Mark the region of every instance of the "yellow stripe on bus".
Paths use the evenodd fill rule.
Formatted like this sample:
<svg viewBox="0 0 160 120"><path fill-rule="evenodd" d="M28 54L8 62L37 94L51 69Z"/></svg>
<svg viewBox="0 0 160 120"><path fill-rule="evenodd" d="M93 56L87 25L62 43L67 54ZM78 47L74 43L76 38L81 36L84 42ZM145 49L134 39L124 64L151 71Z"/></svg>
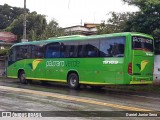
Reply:
<svg viewBox="0 0 160 120"><path fill-rule="evenodd" d="M66 80L54 79L41 78L35 78L27 77L26 79L38 80L49 81L64 82L66 83Z"/></svg>
<svg viewBox="0 0 160 120"><path fill-rule="evenodd" d="M143 81L145 82L137 81L131 81L130 84L152 84L152 81Z"/></svg>

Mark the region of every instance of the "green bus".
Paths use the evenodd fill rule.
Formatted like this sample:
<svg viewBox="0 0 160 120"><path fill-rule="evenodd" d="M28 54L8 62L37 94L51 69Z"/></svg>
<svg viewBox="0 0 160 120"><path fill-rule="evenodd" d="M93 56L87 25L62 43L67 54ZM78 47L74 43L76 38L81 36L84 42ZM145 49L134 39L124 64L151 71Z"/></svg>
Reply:
<svg viewBox="0 0 160 120"><path fill-rule="evenodd" d="M46 40L27 42L14 44L11 48L9 52L7 72L7 77L12 78L18 78L23 83L27 83L28 80L35 80L50 81L63 82L68 84L70 88L75 89L79 88L81 84L88 85L95 87L100 87L104 86L108 84L151 84L153 80L154 53L153 51L154 47L154 40L150 35L139 33L127 32L122 33L117 33L100 35L86 36L65 36L53 38Z"/></svg>

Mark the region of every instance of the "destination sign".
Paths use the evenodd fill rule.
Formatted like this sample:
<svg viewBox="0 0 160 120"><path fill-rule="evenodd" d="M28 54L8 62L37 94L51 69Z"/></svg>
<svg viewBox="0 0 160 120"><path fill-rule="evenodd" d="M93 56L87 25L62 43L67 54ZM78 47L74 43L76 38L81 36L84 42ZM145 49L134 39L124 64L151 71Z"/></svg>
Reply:
<svg viewBox="0 0 160 120"><path fill-rule="evenodd" d="M134 36L133 38L132 36L133 42L142 42L146 43L153 44L153 41L150 39L143 37L138 36Z"/></svg>

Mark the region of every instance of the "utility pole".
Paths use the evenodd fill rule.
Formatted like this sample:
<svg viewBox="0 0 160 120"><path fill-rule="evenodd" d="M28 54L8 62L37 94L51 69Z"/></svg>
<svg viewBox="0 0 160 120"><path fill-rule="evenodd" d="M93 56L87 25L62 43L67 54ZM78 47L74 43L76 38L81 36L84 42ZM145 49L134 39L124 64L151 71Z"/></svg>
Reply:
<svg viewBox="0 0 160 120"><path fill-rule="evenodd" d="M28 41L26 38L26 0L24 0L24 15L23 28L23 37L22 42L24 42Z"/></svg>
<svg viewBox="0 0 160 120"><path fill-rule="evenodd" d="M69 11L70 4L70 0L68 2L68 9Z"/></svg>

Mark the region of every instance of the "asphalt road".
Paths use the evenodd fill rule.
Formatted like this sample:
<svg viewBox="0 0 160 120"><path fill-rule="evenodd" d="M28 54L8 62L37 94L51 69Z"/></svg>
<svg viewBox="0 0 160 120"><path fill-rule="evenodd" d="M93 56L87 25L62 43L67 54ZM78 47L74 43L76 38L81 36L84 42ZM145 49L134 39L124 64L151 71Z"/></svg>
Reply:
<svg viewBox="0 0 160 120"><path fill-rule="evenodd" d="M0 111L14 111L23 112L23 115L29 114L25 112L33 111L37 113L38 112L43 112L40 114L44 117L47 117L47 119L51 119L51 117L58 119L102 119L110 119L114 116L114 119L130 119L130 117L122 117L129 115L137 115L142 112L147 114L141 114L144 115L159 115L158 111L160 107L160 98L158 94L147 93L143 92L128 92L128 90L124 91L110 89L94 90L87 87L77 91L75 90L71 90L64 84L50 83L46 85L41 85L40 82L34 82L30 84L25 85L21 84L18 80L14 79L8 79L0 78ZM146 116L145 119L150 119L151 117ZM144 117L138 117L138 119L144 119ZM132 119L137 119L137 117L132 117ZM33 119L32 117L26 119ZM17 113L14 117L16 118Z"/></svg>

